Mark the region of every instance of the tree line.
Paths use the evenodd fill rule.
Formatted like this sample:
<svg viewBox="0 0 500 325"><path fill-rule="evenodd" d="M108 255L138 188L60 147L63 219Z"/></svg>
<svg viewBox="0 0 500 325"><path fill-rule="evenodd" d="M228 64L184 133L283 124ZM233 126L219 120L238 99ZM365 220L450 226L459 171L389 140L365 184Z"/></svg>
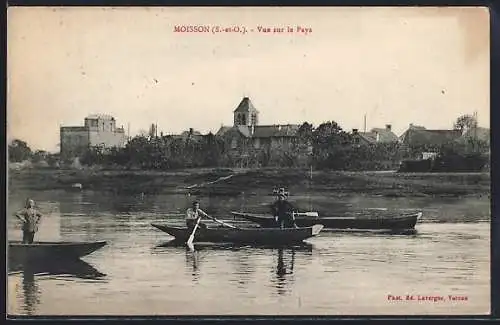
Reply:
<svg viewBox="0 0 500 325"><path fill-rule="evenodd" d="M79 158L80 164L91 166L96 165L111 168L157 169L162 170L186 168L215 167L299 167L312 166L316 169L347 170L385 170L398 168L400 162L405 159L411 159L419 153L427 151L437 151L442 156L456 157L482 153L489 150L489 144L478 140L473 143L451 141L438 146L432 145L405 146L400 143L373 143L359 144L356 140L356 136L344 130L334 121L328 121L316 127L306 122L301 125L293 142L288 147L266 147L235 154L223 139L212 134L193 137L159 136L161 137L140 135L130 139L123 148L112 148L108 149L97 147L88 148ZM26 160L39 161L44 159L51 165L58 157L41 151L32 152L26 143L20 140L14 140L9 146L9 160L14 162ZM458 129L475 125L476 121L469 116L460 116L454 126Z"/></svg>

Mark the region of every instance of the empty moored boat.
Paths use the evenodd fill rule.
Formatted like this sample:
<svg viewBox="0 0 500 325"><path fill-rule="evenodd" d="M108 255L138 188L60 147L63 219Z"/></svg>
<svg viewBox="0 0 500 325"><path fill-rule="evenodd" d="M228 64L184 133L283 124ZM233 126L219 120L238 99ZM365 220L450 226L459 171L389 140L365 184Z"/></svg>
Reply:
<svg viewBox="0 0 500 325"><path fill-rule="evenodd" d="M300 215L301 214L296 215L295 220L298 227L309 227L315 224L322 224L326 229L379 230L403 230L414 229L417 222L423 213L418 212L417 213L405 214L394 216L386 216L370 218L362 217L315 217ZM262 227L276 227L276 222L273 216L255 214L242 212L231 212L233 215L258 224Z"/></svg>
<svg viewBox="0 0 500 325"><path fill-rule="evenodd" d="M198 229L195 234L194 242L231 243L265 244L290 243L298 243L315 236L319 234L323 227L322 225L318 224L310 227L296 228L287 228L283 229L277 228L223 228L216 228ZM187 227L181 227L171 226L164 224L154 224L153 222L152 226L172 236L177 240L186 242L191 234Z"/></svg>
<svg viewBox="0 0 500 325"><path fill-rule="evenodd" d="M106 241L86 242L36 242L32 244L24 244L20 241L9 241L9 246L8 255L9 259L13 259L18 261L27 260L48 260L55 259L59 260L64 259L77 259L90 254L106 245Z"/></svg>

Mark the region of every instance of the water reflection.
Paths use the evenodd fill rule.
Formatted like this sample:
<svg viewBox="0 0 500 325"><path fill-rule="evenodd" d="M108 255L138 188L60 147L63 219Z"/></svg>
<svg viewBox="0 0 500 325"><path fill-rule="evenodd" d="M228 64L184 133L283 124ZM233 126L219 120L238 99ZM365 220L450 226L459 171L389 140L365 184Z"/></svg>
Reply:
<svg viewBox="0 0 500 325"><path fill-rule="evenodd" d="M282 249L278 249L278 258L277 265L275 273L276 277L274 281L275 286L279 295L284 295L293 283L293 272L295 261L295 249L288 250ZM284 251L288 251L286 255Z"/></svg>
<svg viewBox="0 0 500 325"><path fill-rule="evenodd" d="M194 250L192 251L188 248L186 246L186 266L188 270L191 270L191 274L193 277L193 279L196 283L199 279L200 274L199 271L199 251Z"/></svg>
<svg viewBox="0 0 500 325"><path fill-rule="evenodd" d="M67 275L71 277L83 279L99 279L104 277L107 275L102 273L89 264L81 260L75 260L58 261L49 263L30 262L22 263L9 263L8 268L9 276L20 272L22 275L22 291L24 312L28 315L33 315L37 312L37 307L40 303L41 291L37 280L38 280L42 277ZM16 299L12 295L9 299Z"/></svg>

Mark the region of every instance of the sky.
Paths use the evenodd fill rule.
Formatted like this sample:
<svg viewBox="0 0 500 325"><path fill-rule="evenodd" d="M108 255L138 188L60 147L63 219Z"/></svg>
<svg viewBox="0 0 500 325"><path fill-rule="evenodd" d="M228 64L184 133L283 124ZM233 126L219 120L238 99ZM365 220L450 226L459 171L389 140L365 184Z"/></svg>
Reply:
<svg viewBox="0 0 500 325"><path fill-rule="evenodd" d="M431 129L449 129L458 115L477 113L480 126L490 127L489 52L489 14L486 8L346 7L312 8L184 8L8 7L8 40L7 141L17 138L26 141L31 148L58 152L59 127L83 125L84 117L95 113L110 114L133 135L155 123L164 134L176 134L191 128L204 132L215 132L223 125L233 125L233 111L244 96L248 96L259 111L259 125L297 123L307 121L316 125L333 120L349 132L353 127L363 130L365 113L368 129L390 125L398 136L412 123ZM175 33L175 25L246 27L248 33ZM258 27L292 27L293 33L260 33ZM307 34L297 31L297 26L310 29Z"/></svg>

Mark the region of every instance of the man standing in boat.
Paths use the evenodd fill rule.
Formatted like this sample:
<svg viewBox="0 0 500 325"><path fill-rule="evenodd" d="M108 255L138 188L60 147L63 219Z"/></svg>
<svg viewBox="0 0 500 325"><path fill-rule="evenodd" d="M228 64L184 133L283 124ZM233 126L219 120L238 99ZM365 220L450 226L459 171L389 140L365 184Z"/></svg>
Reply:
<svg viewBox="0 0 500 325"><path fill-rule="evenodd" d="M23 232L23 241L22 239L23 244L32 244L34 240L34 235L38 230L38 226L41 220L42 216L35 208L35 202L31 199L27 199L25 208L14 215L21 220L23 224L22 228Z"/></svg>
<svg viewBox="0 0 500 325"><path fill-rule="evenodd" d="M205 212L200 209L200 205L198 201L194 201L191 208L188 208L186 212L186 225L191 232L193 228L194 228L199 218L203 216L208 216ZM204 223L200 222L198 226L203 229L206 229L207 227Z"/></svg>
<svg viewBox="0 0 500 325"><path fill-rule="evenodd" d="M293 227L298 228L295 222L295 217L294 215L295 209L291 203L286 200L286 194L284 189L280 189L278 193L278 200L272 204L271 209L277 223L280 228L291 228Z"/></svg>

